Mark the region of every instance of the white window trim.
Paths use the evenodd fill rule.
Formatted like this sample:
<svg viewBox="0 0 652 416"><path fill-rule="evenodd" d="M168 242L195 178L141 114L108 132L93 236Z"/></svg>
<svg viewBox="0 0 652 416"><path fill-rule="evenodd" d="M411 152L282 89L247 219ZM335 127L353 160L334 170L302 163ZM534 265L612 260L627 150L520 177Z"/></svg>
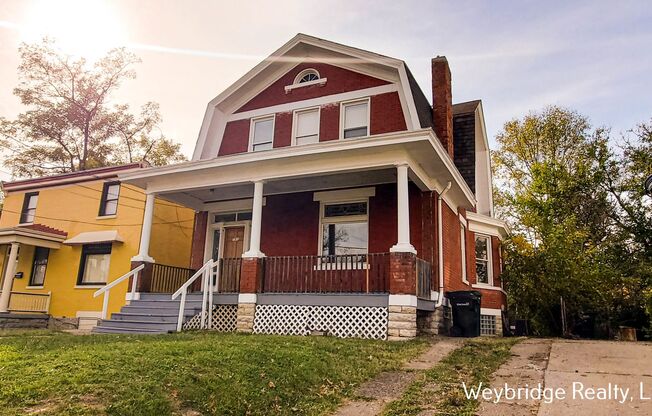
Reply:
<svg viewBox="0 0 652 416"><path fill-rule="evenodd" d="M491 236L484 234L479 233L475 233L474 239L481 237L487 239L488 244L487 245L487 269L488 283L482 283L478 282L477 277L477 271L476 274L476 284L472 285L475 287L490 287L494 288L493 277L492 246L492 241ZM474 261L477 262L477 258L474 252Z"/></svg>
<svg viewBox="0 0 652 416"><path fill-rule="evenodd" d="M362 136L356 137L350 139L360 139L372 136L371 135L371 129L370 120L371 108L370 97L364 97L340 102L339 133L339 139L344 141L344 135L345 107L351 105L359 104L363 102L367 104L367 136Z"/></svg>
<svg viewBox="0 0 652 416"><path fill-rule="evenodd" d="M292 84L284 87L286 94L297 88L305 87L315 85L324 86L327 82L327 78L322 78L320 74L316 69L312 68L307 68L300 72L295 78ZM317 74L318 78L317 80L310 81L302 83L298 82L308 73L313 72Z"/></svg>
<svg viewBox="0 0 652 416"><path fill-rule="evenodd" d="M366 222L367 226L367 232L369 237L369 198L362 198L358 199L354 199L335 201L320 201L320 213L318 243L318 255L323 257L323 225L326 224L349 223ZM334 217L325 222L325 206L328 205L352 203L359 203L361 202L366 203L367 211L366 215L355 215L338 217ZM367 247L365 248L367 255L369 250L368 246L369 244L369 238L367 238Z"/></svg>
<svg viewBox="0 0 652 416"><path fill-rule="evenodd" d="M298 119L298 115L302 113L307 112L317 111L317 118L318 122L317 129L317 143L316 144L320 142L321 109L321 106L316 106L314 107L310 107L299 109L293 111L292 132L292 146L297 146L297 129L298 125L297 121Z"/></svg>
<svg viewBox="0 0 652 416"><path fill-rule="evenodd" d="M252 118L250 122L249 142L248 151L253 153L254 144L253 139L254 141L254 133L255 123L259 121L264 121L268 119L272 119L272 136L271 140L272 148L267 150L273 150L274 142L275 123L275 119L276 113L270 114L258 117ZM256 144L261 144L260 142Z"/></svg>
<svg viewBox="0 0 652 416"><path fill-rule="evenodd" d="M294 84L300 84L300 80L306 75L310 73L312 73L316 74L319 79L317 80L309 81L302 84L305 84L309 82L314 82L319 80L322 79L320 73L314 68L306 68L298 73L295 77L293 83Z"/></svg>

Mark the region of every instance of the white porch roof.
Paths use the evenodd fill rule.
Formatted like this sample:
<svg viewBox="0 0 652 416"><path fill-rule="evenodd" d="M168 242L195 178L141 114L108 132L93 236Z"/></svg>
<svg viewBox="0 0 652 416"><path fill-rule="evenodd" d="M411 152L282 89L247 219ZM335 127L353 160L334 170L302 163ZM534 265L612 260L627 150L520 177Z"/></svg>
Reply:
<svg viewBox="0 0 652 416"><path fill-rule="evenodd" d="M73 237L64 241L63 240L63 244L70 245L78 245L98 243L117 242L122 242L124 241L120 235L119 235L117 230L106 230L100 231L84 232L80 233Z"/></svg>
<svg viewBox="0 0 652 416"><path fill-rule="evenodd" d="M17 226L15 227L9 227L0 229L0 244L7 244L16 243L40 247L55 249L60 248L62 242L66 237L65 235L41 231L26 227Z"/></svg>

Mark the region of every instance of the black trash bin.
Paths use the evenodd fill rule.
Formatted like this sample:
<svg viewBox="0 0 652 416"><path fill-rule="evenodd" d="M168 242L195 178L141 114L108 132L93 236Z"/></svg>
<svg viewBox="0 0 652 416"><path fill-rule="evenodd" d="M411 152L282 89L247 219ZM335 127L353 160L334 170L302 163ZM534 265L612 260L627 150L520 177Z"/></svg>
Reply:
<svg viewBox="0 0 652 416"><path fill-rule="evenodd" d="M464 337L475 337L480 336L480 317L481 293L478 291L454 291L452 292L447 292L446 295L450 302L452 307L452 311L453 325L451 329L451 336Z"/></svg>

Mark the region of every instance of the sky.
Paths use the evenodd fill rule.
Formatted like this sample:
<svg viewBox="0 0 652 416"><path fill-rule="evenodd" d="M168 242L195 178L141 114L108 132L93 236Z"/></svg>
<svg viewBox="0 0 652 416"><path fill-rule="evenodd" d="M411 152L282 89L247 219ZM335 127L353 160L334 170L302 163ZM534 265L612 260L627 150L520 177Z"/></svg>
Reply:
<svg viewBox="0 0 652 416"><path fill-rule="evenodd" d="M125 83L111 99L130 105L134 111L147 101L159 102L163 119L162 130L166 136L181 143L183 153L190 158L208 101L299 32L402 59L407 63L428 98L430 94L430 58L445 54L451 67L454 103L482 98L490 145L505 122L552 104L570 107L589 117L594 125L611 127L614 137L652 117L652 4L648 1L446 1L346 0L311 2L305 1L219 1L197 0L174 1L46 0L0 0L0 117L12 118L25 109L11 91L17 85L18 47L21 42L35 42L45 35L56 38L64 51L95 58L113 46L127 46L143 60L135 67L138 77ZM0 179L10 179L5 167L0 165Z"/></svg>

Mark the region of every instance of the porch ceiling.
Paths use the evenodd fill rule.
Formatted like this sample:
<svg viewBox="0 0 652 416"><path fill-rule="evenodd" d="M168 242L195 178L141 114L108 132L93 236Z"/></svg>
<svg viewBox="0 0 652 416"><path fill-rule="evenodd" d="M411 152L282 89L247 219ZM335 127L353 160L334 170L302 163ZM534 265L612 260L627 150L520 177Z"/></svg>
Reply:
<svg viewBox="0 0 652 416"><path fill-rule="evenodd" d="M259 153L248 153L221 157L156 168L145 169L119 176L122 181L136 185L167 199L200 211L204 204L210 202L253 197L253 181L262 179L265 183L264 190L265 195L313 190L332 189L396 182L396 164L407 163L410 168L410 177L421 189L441 191L449 180L454 184L448 195L454 205L470 208L475 204L473 195L452 162L430 130L389 134L362 139L333 141L312 145L282 148Z"/></svg>

